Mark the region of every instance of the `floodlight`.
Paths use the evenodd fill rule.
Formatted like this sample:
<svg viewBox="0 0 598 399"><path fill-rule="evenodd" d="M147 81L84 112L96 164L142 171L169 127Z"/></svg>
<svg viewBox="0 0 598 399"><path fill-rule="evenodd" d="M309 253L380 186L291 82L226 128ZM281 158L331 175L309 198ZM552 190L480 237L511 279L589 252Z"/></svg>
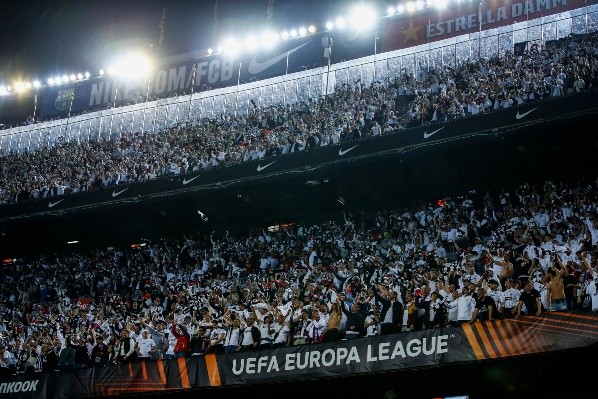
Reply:
<svg viewBox="0 0 598 399"><path fill-rule="evenodd" d="M83 74L82 73L78 73L77 75L77 79L80 80L84 79L83 78Z"/></svg>
<svg viewBox="0 0 598 399"><path fill-rule="evenodd" d="M224 52L228 53L233 56L240 52L241 48L240 44L236 41L231 38L226 40L222 47L223 51Z"/></svg>
<svg viewBox="0 0 598 399"><path fill-rule="evenodd" d="M256 37L252 35L249 35L245 40L245 47L250 51L252 51L256 49L258 43Z"/></svg>
<svg viewBox="0 0 598 399"><path fill-rule="evenodd" d="M298 33L299 32L295 29L292 29L290 32L291 37L297 37Z"/></svg>
<svg viewBox="0 0 598 399"><path fill-rule="evenodd" d="M301 36L305 36L307 32L307 29L304 27L300 27L299 30L299 35Z"/></svg>
<svg viewBox="0 0 598 399"><path fill-rule="evenodd" d="M9 84L7 87L6 85L6 90L7 92L11 92L12 90L12 88Z"/></svg>
<svg viewBox="0 0 598 399"><path fill-rule="evenodd" d="M278 34L268 31L261 35L261 41L264 46L264 47L269 48L273 47L279 40Z"/></svg>
<svg viewBox="0 0 598 399"><path fill-rule="evenodd" d="M63 75L61 81L64 83L68 82L69 78L68 75Z"/></svg>
<svg viewBox="0 0 598 399"><path fill-rule="evenodd" d="M289 34L286 30L281 33L281 37L283 40L287 40L289 38Z"/></svg>
<svg viewBox="0 0 598 399"><path fill-rule="evenodd" d="M316 29L317 28L313 25L310 25L308 28L308 32L311 34L315 33Z"/></svg>
<svg viewBox="0 0 598 399"><path fill-rule="evenodd" d="M15 90L18 92L23 91L25 87L24 83L19 81L15 83Z"/></svg>
<svg viewBox="0 0 598 399"><path fill-rule="evenodd" d="M213 50L212 48L208 48L207 52L209 53L207 54L211 56L213 54Z"/></svg>
<svg viewBox="0 0 598 399"><path fill-rule="evenodd" d="M54 79L55 84L61 84L62 82L62 78L60 76L56 76Z"/></svg>
<svg viewBox="0 0 598 399"><path fill-rule="evenodd" d="M151 68L150 60L144 55L139 53L132 53L124 56L117 61L113 66L108 69L108 74L115 74L127 79L133 79L147 76Z"/></svg>
<svg viewBox="0 0 598 399"><path fill-rule="evenodd" d="M387 14L390 16L394 15L396 11L397 10L393 7L391 6L387 8Z"/></svg>
<svg viewBox="0 0 598 399"><path fill-rule="evenodd" d="M37 80L33 82L33 86L34 88L38 88L41 87L41 82Z"/></svg>
<svg viewBox="0 0 598 399"><path fill-rule="evenodd" d="M217 49L218 53L221 53L223 49L222 46L218 46Z"/></svg>
<svg viewBox="0 0 598 399"><path fill-rule="evenodd" d="M334 27L334 23L332 21L328 21L326 24L326 29L328 30L332 30Z"/></svg>
<svg viewBox="0 0 598 399"><path fill-rule="evenodd" d="M86 79L90 78L90 72L85 72L84 76L86 77L84 78L88 78Z"/></svg>
<svg viewBox="0 0 598 399"><path fill-rule="evenodd" d="M398 14L402 14L405 10L405 6L401 5L397 6L397 12Z"/></svg>
<svg viewBox="0 0 598 399"><path fill-rule="evenodd" d="M7 90L6 92L6 87L4 86L0 86L0 94L6 94Z"/></svg>
<svg viewBox="0 0 598 399"><path fill-rule="evenodd" d="M54 78L49 78L47 81L48 85L53 85L55 83Z"/></svg>
<svg viewBox="0 0 598 399"><path fill-rule="evenodd" d="M346 22L343 17L336 19L336 27L340 29L342 29L346 26Z"/></svg>
<svg viewBox="0 0 598 399"><path fill-rule="evenodd" d="M448 1L446 0L435 0L434 2L437 8L439 9L443 9L447 7L448 5Z"/></svg>
<svg viewBox="0 0 598 399"><path fill-rule="evenodd" d="M76 79L76 75L75 74L71 74L70 76L70 80L73 81L77 80Z"/></svg>
<svg viewBox="0 0 598 399"><path fill-rule="evenodd" d="M416 9L418 10L422 10L424 7L424 2L421 0L417 0L415 4Z"/></svg>
<svg viewBox="0 0 598 399"><path fill-rule="evenodd" d="M349 21L353 27L360 30L364 30L369 28L373 26L376 20L376 13L373 7L368 6L364 5L359 5L353 9L350 15Z"/></svg>
<svg viewBox="0 0 598 399"><path fill-rule="evenodd" d="M102 76L103 76L105 72L103 71L105 70L101 69L99 71L99 75Z"/></svg>
<svg viewBox="0 0 598 399"><path fill-rule="evenodd" d="M25 88L27 89L31 89L32 87L32 83L30 82L26 82L25 84Z"/></svg>
<svg viewBox="0 0 598 399"><path fill-rule="evenodd" d="M408 12L414 12L416 8L415 3L411 1L406 3L405 8Z"/></svg>

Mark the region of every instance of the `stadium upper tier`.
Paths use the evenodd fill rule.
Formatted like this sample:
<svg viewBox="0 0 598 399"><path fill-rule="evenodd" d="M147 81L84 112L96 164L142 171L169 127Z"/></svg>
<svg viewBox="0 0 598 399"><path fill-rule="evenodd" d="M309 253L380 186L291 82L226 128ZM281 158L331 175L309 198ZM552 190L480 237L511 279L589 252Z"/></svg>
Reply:
<svg viewBox="0 0 598 399"><path fill-rule="evenodd" d="M358 79L349 83L336 82L336 88L330 95L279 106L260 106L253 100L247 114L239 114L223 109L216 117L178 123L156 133L131 131L122 127L108 140L87 136L58 137L58 143L31 151L5 153L1 159L0 203L14 203L150 180L165 176L174 176L278 156L385 134L410 127L444 122L551 98L560 98L598 87L598 72L595 68L598 42L594 35L569 37L531 48L516 55L509 51L496 57L460 63L454 66L430 67L420 71L417 75L402 73L367 85Z"/></svg>

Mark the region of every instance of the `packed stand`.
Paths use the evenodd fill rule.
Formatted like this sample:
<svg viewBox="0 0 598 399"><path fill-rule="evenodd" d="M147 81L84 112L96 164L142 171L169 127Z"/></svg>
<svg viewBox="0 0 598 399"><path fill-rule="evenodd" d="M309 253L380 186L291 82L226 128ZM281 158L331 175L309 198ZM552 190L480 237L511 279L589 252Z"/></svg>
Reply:
<svg viewBox="0 0 598 399"><path fill-rule="evenodd" d="M460 198L450 198L412 210L398 210L358 217L348 212L337 220L311 226L296 225L276 233L255 230L242 238L223 232L193 239L186 237L176 242L157 241L132 249L22 259L0 268L0 375L110 365L135 361L206 355L344 340L513 317L534 317L548 311L576 309L598 312L598 255L598 180L591 185L547 182L542 188L524 184L514 192L501 191L498 195L469 193Z"/></svg>
<svg viewBox="0 0 598 399"><path fill-rule="evenodd" d="M109 187L132 182L143 182L163 176L177 175L323 147L366 137L373 137L416 125L445 122L455 119L552 97L562 97L598 87L597 49L598 39L592 35L580 40L574 37L550 43L541 52L535 46L518 57L509 52L496 58L463 63L455 68L445 66L419 72L416 76L405 74L366 86L359 81L352 85L342 84L332 96L284 106L258 107L253 100L248 115L221 114L217 119L205 119L191 126L176 125L158 134L123 133L121 138L107 141L61 142L52 147L21 154L3 154L0 158L0 204L14 203Z"/></svg>

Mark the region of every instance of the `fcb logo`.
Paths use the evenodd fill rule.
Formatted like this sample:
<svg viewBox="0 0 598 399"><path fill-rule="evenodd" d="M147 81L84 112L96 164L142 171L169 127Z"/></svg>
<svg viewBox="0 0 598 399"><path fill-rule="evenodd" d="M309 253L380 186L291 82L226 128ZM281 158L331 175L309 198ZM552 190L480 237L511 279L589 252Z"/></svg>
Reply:
<svg viewBox="0 0 598 399"><path fill-rule="evenodd" d="M55 105L56 109L61 110L65 110L69 109L74 93L74 90L75 89L72 88L68 89L62 90L58 92L57 97L55 101Z"/></svg>

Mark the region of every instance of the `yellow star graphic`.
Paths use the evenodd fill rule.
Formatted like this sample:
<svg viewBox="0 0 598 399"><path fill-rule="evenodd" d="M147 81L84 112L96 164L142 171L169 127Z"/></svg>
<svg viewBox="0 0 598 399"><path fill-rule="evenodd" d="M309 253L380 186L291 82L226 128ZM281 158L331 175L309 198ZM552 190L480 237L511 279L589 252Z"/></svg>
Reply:
<svg viewBox="0 0 598 399"><path fill-rule="evenodd" d="M403 30L402 32L405 36L405 38L404 43L405 43L410 40L416 41L420 40L418 38L417 32L422 28L420 27L415 28L412 21L410 21L409 26L408 28Z"/></svg>

